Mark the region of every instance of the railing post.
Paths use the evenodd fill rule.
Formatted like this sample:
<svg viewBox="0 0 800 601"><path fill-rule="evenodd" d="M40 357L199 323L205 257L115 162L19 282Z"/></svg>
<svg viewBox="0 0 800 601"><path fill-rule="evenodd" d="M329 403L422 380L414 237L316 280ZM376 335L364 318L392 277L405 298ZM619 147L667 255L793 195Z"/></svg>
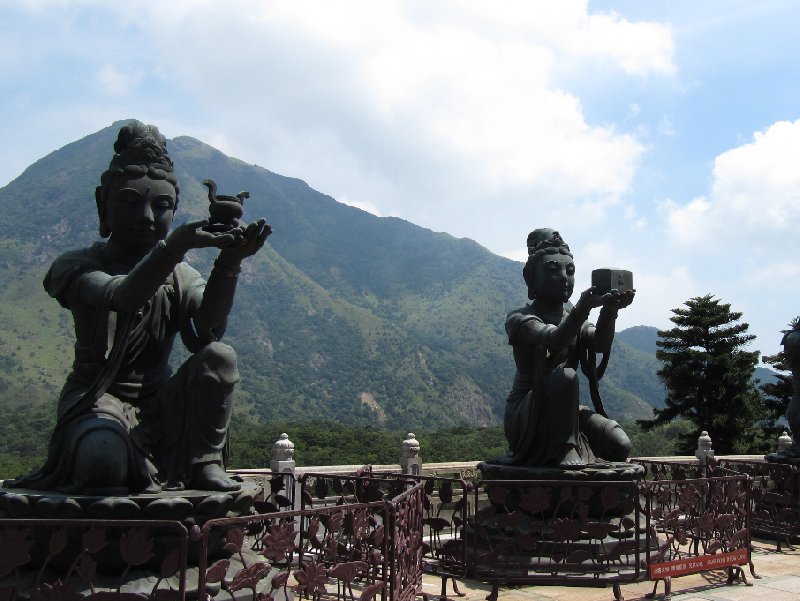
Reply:
<svg viewBox="0 0 800 601"><path fill-rule="evenodd" d="M420 445L416 438L414 433L408 433L406 440L403 441L400 462L401 472L405 474L416 475L421 475L422 460L419 455Z"/></svg>
<svg viewBox="0 0 800 601"><path fill-rule="evenodd" d="M782 435L778 439L778 453L783 451L790 447L793 443L793 438L789 435L787 431L783 431Z"/></svg>
<svg viewBox="0 0 800 601"><path fill-rule="evenodd" d="M701 470L701 477L705 478L706 476L708 459L713 458L714 456L714 452L712 448L712 441L707 431L703 430L698 438L698 446L695 455L699 462Z"/></svg>
<svg viewBox="0 0 800 601"><path fill-rule="evenodd" d="M296 464L293 458L295 444L290 441L287 433L282 433L277 441L273 444L273 455L270 464L270 468L274 476L283 475L284 488L286 495L294 505L295 493L293 484Z"/></svg>

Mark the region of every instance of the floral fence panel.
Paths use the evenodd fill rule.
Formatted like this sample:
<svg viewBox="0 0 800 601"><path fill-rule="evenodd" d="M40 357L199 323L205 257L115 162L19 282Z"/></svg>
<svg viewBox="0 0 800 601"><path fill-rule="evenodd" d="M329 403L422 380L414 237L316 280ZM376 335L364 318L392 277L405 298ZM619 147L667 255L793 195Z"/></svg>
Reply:
<svg viewBox="0 0 800 601"><path fill-rule="evenodd" d="M390 529L391 537L389 544L390 583L391 585L389 598L393 601L412 601L421 592L422 578L422 559L423 547L422 543L424 487L421 482L406 492L393 499L389 504Z"/></svg>
<svg viewBox="0 0 800 601"><path fill-rule="evenodd" d="M646 468L646 479L651 480L681 480L699 478L704 476L702 465L695 461L690 462L664 461L634 458L630 461L640 464Z"/></svg>
<svg viewBox="0 0 800 601"><path fill-rule="evenodd" d="M376 472L375 474L385 478L395 478L423 483L424 496L423 501L423 526L422 559L424 572L441 576L445 580L449 578L463 578L467 573L467 533L465 527L468 517L472 511L471 495L474 485L461 477L446 477L439 475L414 475Z"/></svg>
<svg viewBox="0 0 800 601"><path fill-rule="evenodd" d="M423 570L428 573L440 575L443 579L464 577L467 573L467 545L468 537L466 525L471 509L471 494L473 485L460 478L447 478L435 476L417 476L418 480L423 483L425 493L423 502L424 514Z"/></svg>
<svg viewBox="0 0 800 601"><path fill-rule="evenodd" d="M189 533L181 523L169 521L80 519L24 519L0 518L0 600L13 601L19 594L34 600L75 601L82 599L107 597L132 600L181 601L185 595Z"/></svg>
<svg viewBox="0 0 800 601"><path fill-rule="evenodd" d="M543 481L484 481L475 489L475 507L483 495L489 501L476 513L468 528L470 560L473 577L496 585L492 595L496 598L498 584L527 583L544 583L570 585L614 586L615 594L619 598L619 583L638 580L640 573L640 558L644 556L645 539L638 500L638 490L635 483L625 481L603 482Z"/></svg>
<svg viewBox="0 0 800 601"><path fill-rule="evenodd" d="M650 551L646 561L650 578L657 581L663 579L669 596L671 577L714 569L727 568L730 582L737 576L745 577L739 566L750 562L750 532L749 528L750 478L744 475L736 475L682 480L648 480L640 484L645 507L647 530L647 547Z"/></svg>
<svg viewBox="0 0 800 601"><path fill-rule="evenodd" d="M351 491L343 484L338 503L328 503L328 496L318 500L319 506L296 511L208 521L202 531L205 554L200 568L205 577L200 593L219 599L246 594L254 601L267 601L292 598L360 600L414 598L421 584L421 563L415 554L421 547L422 486L400 486L400 493L393 498L366 503L347 502L359 495L375 496L386 482L371 487L367 477L357 477ZM324 486L339 487L329 480ZM399 485L394 479L390 484Z"/></svg>
<svg viewBox="0 0 800 601"><path fill-rule="evenodd" d="M775 539L777 548L780 551L784 542L791 547L791 542L800 536L800 468L795 465L750 461L739 459L719 459L720 466L745 474L754 479L751 494L751 527L754 532Z"/></svg>
<svg viewBox="0 0 800 601"><path fill-rule="evenodd" d="M369 503L389 500L399 495L415 482L408 475L392 475L386 474L372 475L371 468L367 466L355 474L335 475L320 473L305 473L300 479L300 491L301 509L315 508L341 505L349 503Z"/></svg>

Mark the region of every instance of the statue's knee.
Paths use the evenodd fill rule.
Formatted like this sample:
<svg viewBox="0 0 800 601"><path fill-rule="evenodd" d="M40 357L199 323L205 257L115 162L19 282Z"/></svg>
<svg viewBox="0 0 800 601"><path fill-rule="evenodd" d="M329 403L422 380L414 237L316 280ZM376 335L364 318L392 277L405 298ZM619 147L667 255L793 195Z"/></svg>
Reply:
<svg viewBox="0 0 800 601"><path fill-rule="evenodd" d="M239 380L239 375L236 354L232 347L223 343L217 342L211 342L198 351L195 355L195 360L199 368L198 376L202 378L210 378L223 385L235 385Z"/></svg>
<svg viewBox="0 0 800 601"><path fill-rule="evenodd" d="M123 486L127 482L128 450L127 443L122 434L111 429L99 428L89 432L81 438L76 449L73 473L73 480L76 485L86 488L102 488Z"/></svg>
<svg viewBox="0 0 800 601"><path fill-rule="evenodd" d="M587 437L595 455L608 461L617 461L621 462L627 460L631 449L630 439L622 428L616 421L608 419L588 409L582 409L580 415L581 429Z"/></svg>
<svg viewBox="0 0 800 601"><path fill-rule="evenodd" d="M620 425L615 420L608 420L603 428L602 451L602 458L611 461L626 461L630 453L631 447L630 439Z"/></svg>

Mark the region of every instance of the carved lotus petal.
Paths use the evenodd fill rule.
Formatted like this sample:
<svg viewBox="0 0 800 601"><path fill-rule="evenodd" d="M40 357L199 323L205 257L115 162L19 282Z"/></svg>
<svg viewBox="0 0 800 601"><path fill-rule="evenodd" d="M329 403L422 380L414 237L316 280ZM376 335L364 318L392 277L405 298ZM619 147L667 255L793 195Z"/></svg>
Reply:
<svg viewBox="0 0 800 601"><path fill-rule="evenodd" d="M131 499L119 497L106 497L91 504L87 509L87 516L99 519L130 519L139 517L141 514L141 508Z"/></svg>
<svg viewBox="0 0 800 601"><path fill-rule="evenodd" d="M155 500L150 503L144 508L143 513L145 517L154 519L171 520L181 520L187 516L192 514L194 508L192 504L188 499L181 497L174 497L170 498L163 498Z"/></svg>

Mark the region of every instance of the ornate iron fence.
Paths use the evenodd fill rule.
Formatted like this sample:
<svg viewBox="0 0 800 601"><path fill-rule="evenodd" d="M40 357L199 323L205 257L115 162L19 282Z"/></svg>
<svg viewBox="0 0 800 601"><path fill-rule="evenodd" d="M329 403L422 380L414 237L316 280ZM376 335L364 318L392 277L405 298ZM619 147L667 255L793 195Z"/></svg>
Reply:
<svg viewBox="0 0 800 601"><path fill-rule="evenodd" d="M18 596L72 600L92 596L97 601L110 595L133 600L180 601L186 597L263 601L296 597L369 601L376 599L409 601L421 593L423 571L442 577L441 597L445 599L447 579L470 577L492 584L493 599L505 584L552 584L613 587L616 598L621 598L620 584L646 579L664 580L668 594L673 576L720 567L729 568L729 579L744 574L738 567L749 562L751 510L798 492L789 477L798 473L773 466L762 474L738 475L729 470L751 468L726 461L709 467L705 478L700 478L697 464L645 461L648 477L641 481L483 481L475 485L460 478L375 473L368 467L348 476L308 472L298 482L300 509L291 508L291 497L280 488L253 504L258 514L232 518L217 517L192 528L170 521L73 519L41 520L3 518L0 522L0 601L13 601ZM756 494L750 494L753 477L758 484Z"/></svg>
<svg viewBox="0 0 800 601"><path fill-rule="evenodd" d="M749 584L740 566L749 564L751 573L756 576L751 559L750 511L752 478L717 465L708 466L710 476L703 478L685 478L693 471L694 466L649 461L648 470L652 478L640 483L646 526L648 555L643 562L647 567L650 579L655 581L653 596L660 580L665 583L665 598L669 599L672 577L709 570L725 568L728 572L728 585L738 578ZM672 478L663 478L667 473Z"/></svg>
<svg viewBox="0 0 800 601"><path fill-rule="evenodd" d="M26 598L75 600L82 598L100 599L110 594L121 600L125 599L166 601L183 599L192 579L187 568L189 534L185 526L178 522L153 520L53 519L24 519L0 518L0 598L9 601L21 596Z"/></svg>
<svg viewBox="0 0 800 601"><path fill-rule="evenodd" d="M612 586L616 597L621 599L620 583L639 580L641 572L641 562L646 544L636 484L628 481L598 482L552 481L483 481L475 491L475 505L484 494L488 500L485 506L477 510L469 526L470 576L493 584L492 599L496 599L500 584L554 584L584 586Z"/></svg>
<svg viewBox="0 0 800 601"><path fill-rule="evenodd" d="M402 488L396 496L368 502L358 502L359 497L374 497L388 481L361 477L311 475L304 482L312 482L319 494L317 505L306 509L245 517L211 520L202 528L202 541L200 599L205 595L216 596L221 590L232 595L244 590L251 591L253 601L292 594L313 599L354 599L357 591L360 601L370 601L375 598L412 599L421 585L422 484L402 486L402 481L392 479L391 483ZM337 502L327 504L328 496L322 493L328 485L339 491L337 482L342 484Z"/></svg>
<svg viewBox="0 0 800 601"><path fill-rule="evenodd" d="M791 542L800 538L800 467L793 465L752 461L741 459L724 458L719 460L719 466L750 476L753 480L753 487L751 493L751 527L753 532L775 540L778 552L784 543L792 549Z"/></svg>

